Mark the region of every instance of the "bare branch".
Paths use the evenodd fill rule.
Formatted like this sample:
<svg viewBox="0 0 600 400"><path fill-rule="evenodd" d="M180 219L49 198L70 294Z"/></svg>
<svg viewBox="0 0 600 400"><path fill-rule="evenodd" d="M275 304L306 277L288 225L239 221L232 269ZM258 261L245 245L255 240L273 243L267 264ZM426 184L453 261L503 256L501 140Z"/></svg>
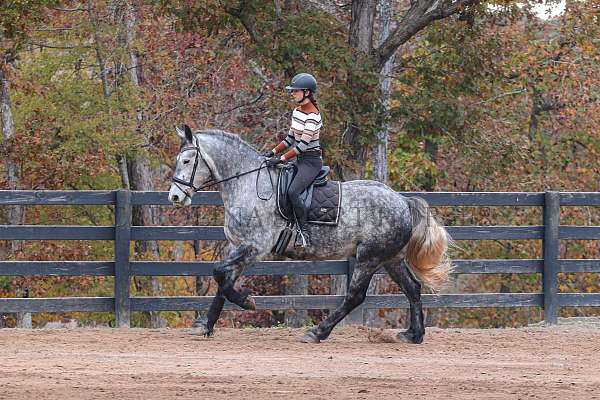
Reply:
<svg viewBox="0 0 600 400"><path fill-rule="evenodd" d="M427 13L426 12L425 17L432 18L432 21L436 19L442 19L447 17L460 11L469 5L473 4L479 0L457 0L456 2L449 6L445 8L440 8L436 7Z"/></svg>
<svg viewBox="0 0 600 400"><path fill-rule="evenodd" d="M415 1L406 13L393 31L384 42L380 44L377 48L373 50L374 63L381 69L392 55L400 46L406 42L425 26L421 19L427 6L419 2Z"/></svg>
<svg viewBox="0 0 600 400"><path fill-rule="evenodd" d="M258 95L255 99L249 102L241 104L227 110L214 113L215 115L224 114L231 112L239 108L245 107L254 104L260 100L263 97L264 93L261 89Z"/></svg>
<svg viewBox="0 0 600 400"><path fill-rule="evenodd" d="M521 89L517 90L500 94L485 100L468 104L471 106L487 103L503 97L512 95L519 94L526 92L527 91L526 87Z"/></svg>
<svg viewBox="0 0 600 400"><path fill-rule="evenodd" d="M409 40L421 30L436 20L445 18L460 11L470 5L477 3L482 0L459 0L447 7L440 7L440 0L422 2L418 1L411 3L411 7L406 13L398 24L396 28L384 42L376 49L372 53L374 63L381 69L398 48Z"/></svg>
<svg viewBox="0 0 600 400"><path fill-rule="evenodd" d="M249 14L244 9L246 5L246 0L242 0L238 8L230 7L225 7L225 11L229 14L237 18L247 31L251 38L254 43L260 43L258 36L254 28L253 20Z"/></svg>
<svg viewBox="0 0 600 400"><path fill-rule="evenodd" d="M82 7L74 8L67 8L53 7L52 9L57 11L66 12L71 12L86 11L86 8L80 8Z"/></svg>
<svg viewBox="0 0 600 400"><path fill-rule="evenodd" d="M81 25L80 23L79 25L72 27L52 28L46 28L48 27L43 28L39 28L33 29L33 31L38 32L55 32L72 30L76 29L82 26Z"/></svg>
<svg viewBox="0 0 600 400"><path fill-rule="evenodd" d="M31 42L30 40L29 44L34 46L38 46L41 48L63 49L68 49L87 48L91 48L91 46L87 45L60 46L47 44L48 43Z"/></svg>
<svg viewBox="0 0 600 400"><path fill-rule="evenodd" d="M435 10L439 6L440 0L435 0L432 5L428 7L425 13L426 15L431 12Z"/></svg>
<svg viewBox="0 0 600 400"><path fill-rule="evenodd" d="M277 20L282 18L282 14L281 5L279 4L279 0L273 0L274 4L274 6Z"/></svg>
<svg viewBox="0 0 600 400"><path fill-rule="evenodd" d="M412 67L406 64L413 63L417 61L425 59L446 49L449 46L443 45L428 53L417 56L411 56L407 58L403 59L394 67L393 72L397 72L403 69L412 68Z"/></svg>

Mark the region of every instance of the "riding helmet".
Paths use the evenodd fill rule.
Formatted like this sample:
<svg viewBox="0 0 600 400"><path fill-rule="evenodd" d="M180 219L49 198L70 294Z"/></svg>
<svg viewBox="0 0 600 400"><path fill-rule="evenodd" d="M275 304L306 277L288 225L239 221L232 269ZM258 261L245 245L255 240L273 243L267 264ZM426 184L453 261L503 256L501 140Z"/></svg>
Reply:
<svg viewBox="0 0 600 400"><path fill-rule="evenodd" d="M317 82L313 75L306 73L301 73L294 76L291 81L290 85L289 85L284 88L288 91L294 89L307 89L314 93L316 92L317 88Z"/></svg>

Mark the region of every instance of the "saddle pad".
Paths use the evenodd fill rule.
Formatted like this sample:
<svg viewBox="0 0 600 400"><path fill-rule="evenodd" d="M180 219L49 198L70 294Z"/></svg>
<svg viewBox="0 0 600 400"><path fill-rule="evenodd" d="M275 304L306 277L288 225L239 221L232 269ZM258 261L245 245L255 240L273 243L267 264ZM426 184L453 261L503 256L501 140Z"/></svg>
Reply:
<svg viewBox="0 0 600 400"><path fill-rule="evenodd" d="M312 200L308 215L308 222L313 223L320 224L337 225L341 206L341 183L338 181L328 181L326 185L322 186L313 187Z"/></svg>

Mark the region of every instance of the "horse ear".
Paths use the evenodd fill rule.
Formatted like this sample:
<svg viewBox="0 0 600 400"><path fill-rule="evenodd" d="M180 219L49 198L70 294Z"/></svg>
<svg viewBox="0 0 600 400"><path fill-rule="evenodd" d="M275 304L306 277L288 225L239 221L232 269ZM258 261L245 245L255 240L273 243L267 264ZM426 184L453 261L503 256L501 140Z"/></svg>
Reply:
<svg viewBox="0 0 600 400"><path fill-rule="evenodd" d="M193 136L191 128L186 124L184 126L186 139L187 139L189 143L193 143Z"/></svg>
<svg viewBox="0 0 600 400"><path fill-rule="evenodd" d="M185 131L183 130L178 126L176 126L176 130L177 134L180 138L184 139L186 138Z"/></svg>

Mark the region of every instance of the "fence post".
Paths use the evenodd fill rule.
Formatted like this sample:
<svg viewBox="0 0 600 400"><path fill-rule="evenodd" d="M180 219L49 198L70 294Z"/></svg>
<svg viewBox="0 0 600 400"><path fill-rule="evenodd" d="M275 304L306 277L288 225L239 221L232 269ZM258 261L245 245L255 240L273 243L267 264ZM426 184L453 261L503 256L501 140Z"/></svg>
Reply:
<svg viewBox="0 0 600 400"><path fill-rule="evenodd" d="M131 218L132 217L131 200L131 190L121 189L116 192L115 221L115 239L114 243L115 263L114 293L115 299L115 314L117 327L130 327L130 258Z"/></svg>
<svg viewBox="0 0 600 400"><path fill-rule="evenodd" d="M558 306L557 285L559 242L560 204L559 192L553 191L546 191L545 196L544 211L543 215L544 225L543 252L544 263L543 274L544 321L548 324L556 324L558 319L559 305Z"/></svg>
<svg viewBox="0 0 600 400"><path fill-rule="evenodd" d="M364 313L365 309L363 304L360 304L344 318L345 325L364 325ZM346 287L346 293L347 293L351 283L354 270L354 267L356 263L356 257L348 257L348 265Z"/></svg>

